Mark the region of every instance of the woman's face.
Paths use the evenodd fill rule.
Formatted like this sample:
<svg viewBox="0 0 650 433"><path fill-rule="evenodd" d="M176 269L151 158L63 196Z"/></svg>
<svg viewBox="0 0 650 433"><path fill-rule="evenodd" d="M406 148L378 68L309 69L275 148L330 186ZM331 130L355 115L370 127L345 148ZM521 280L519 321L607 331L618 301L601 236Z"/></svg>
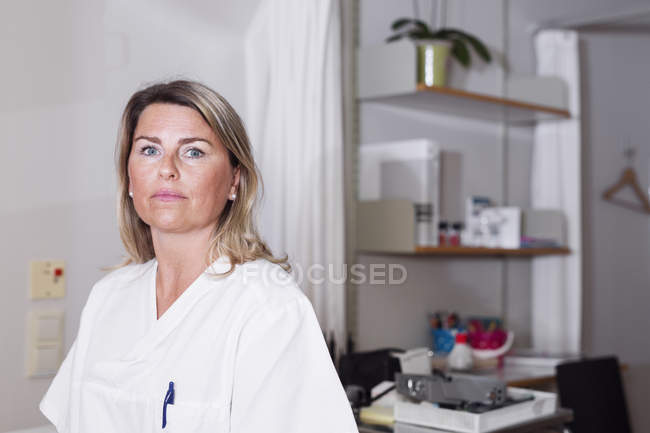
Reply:
<svg viewBox="0 0 650 433"><path fill-rule="evenodd" d="M134 132L132 146L128 161L129 191L133 193L134 206L140 218L151 227L152 232L187 233L213 227L231 194L236 193L239 180L239 169L231 166L227 151L216 135L198 112L191 108L172 104L155 103L146 107L140 116Z"/></svg>

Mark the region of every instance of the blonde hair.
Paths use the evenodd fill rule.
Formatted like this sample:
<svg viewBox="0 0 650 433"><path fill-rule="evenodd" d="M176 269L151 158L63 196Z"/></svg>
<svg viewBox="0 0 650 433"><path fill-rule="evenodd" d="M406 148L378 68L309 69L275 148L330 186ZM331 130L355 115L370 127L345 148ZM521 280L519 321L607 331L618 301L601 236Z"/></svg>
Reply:
<svg viewBox="0 0 650 433"><path fill-rule="evenodd" d="M204 85L194 81L178 80L166 83L157 83L135 93L128 102L122 115L116 148L116 160L118 179L118 220L121 239L129 257L119 267L134 263L143 263L152 259L155 255L149 226L140 219L128 194L128 164L134 133L139 117L146 107L155 103L175 104L191 108L199 112L227 150L232 168L239 166L240 172L237 200L228 201L214 227L206 260L207 266L223 255L229 259L231 266L229 270L221 275L229 275L236 265L261 258L280 265L288 273L291 269L286 257L276 259L257 232L255 220L258 191L262 195L262 181L253 157L250 143L242 121L234 109L221 95Z"/></svg>

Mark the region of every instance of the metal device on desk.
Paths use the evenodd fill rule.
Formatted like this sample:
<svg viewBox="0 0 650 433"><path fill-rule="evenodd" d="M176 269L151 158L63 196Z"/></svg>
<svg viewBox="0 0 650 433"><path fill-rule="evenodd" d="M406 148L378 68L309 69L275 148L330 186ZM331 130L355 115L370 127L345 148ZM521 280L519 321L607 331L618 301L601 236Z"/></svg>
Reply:
<svg viewBox="0 0 650 433"><path fill-rule="evenodd" d="M446 374L439 370L434 370L434 375L417 375L396 373L395 377L397 392L417 401L425 401L436 403L442 407L472 409L479 411L487 410L506 404L507 398L506 384L500 380L476 376L457 374Z"/></svg>

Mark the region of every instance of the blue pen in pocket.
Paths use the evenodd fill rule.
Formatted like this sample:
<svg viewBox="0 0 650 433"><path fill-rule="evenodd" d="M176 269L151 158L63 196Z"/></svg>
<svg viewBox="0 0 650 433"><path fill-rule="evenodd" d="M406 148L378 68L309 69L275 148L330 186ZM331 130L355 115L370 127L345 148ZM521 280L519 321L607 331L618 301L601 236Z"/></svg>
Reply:
<svg viewBox="0 0 650 433"><path fill-rule="evenodd" d="M162 426L163 430L166 426L167 422L166 412L168 403L169 404L174 404L174 383L170 381L168 390L164 399L163 407L162 422Z"/></svg>

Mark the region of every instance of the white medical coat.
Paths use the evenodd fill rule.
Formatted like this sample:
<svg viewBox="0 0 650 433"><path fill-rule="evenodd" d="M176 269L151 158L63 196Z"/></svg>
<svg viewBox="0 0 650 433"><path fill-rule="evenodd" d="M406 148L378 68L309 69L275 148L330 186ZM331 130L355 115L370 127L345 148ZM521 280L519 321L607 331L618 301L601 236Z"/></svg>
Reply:
<svg viewBox="0 0 650 433"><path fill-rule="evenodd" d="M82 313L78 335L40 405L41 410L60 432L89 433L209 432L256 433L349 433L358 432L350 407L330 358L312 306L293 280L278 266L262 259L236 266L235 272L228 277L214 278L206 271L194 281L158 320L156 306L156 281L157 261L153 259L147 263L130 265L108 274L93 287ZM163 402L171 380L175 390L174 404L167 405L167 426L162 430ZM220 258L211 268L218 273L230 269L228 261Z"/></svg>

